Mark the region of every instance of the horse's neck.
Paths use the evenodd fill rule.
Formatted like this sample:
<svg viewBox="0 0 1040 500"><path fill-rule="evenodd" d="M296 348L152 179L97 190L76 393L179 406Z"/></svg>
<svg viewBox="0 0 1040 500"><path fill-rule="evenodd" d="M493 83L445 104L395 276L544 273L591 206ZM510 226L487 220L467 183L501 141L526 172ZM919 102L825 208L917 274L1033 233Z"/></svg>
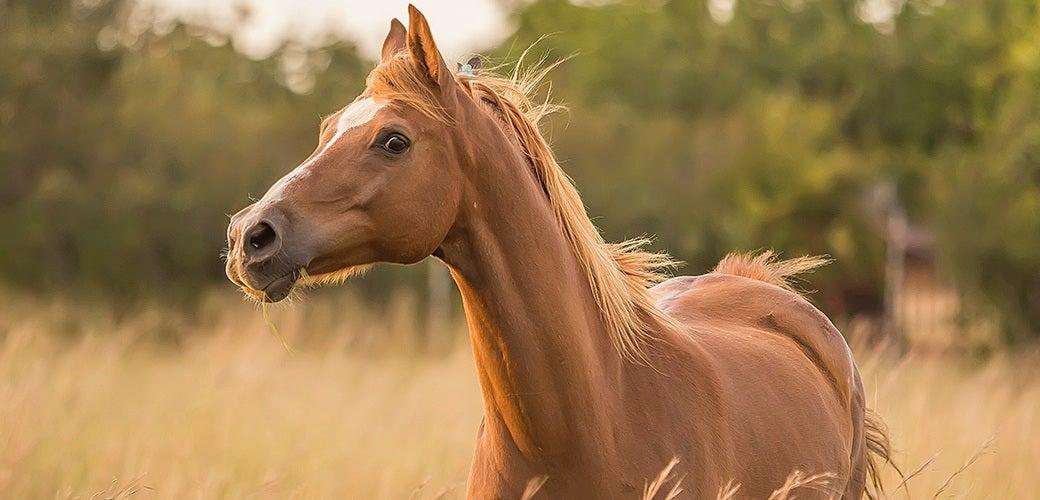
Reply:
<svg viewBox="0 0 1040 500"><path fill-rule="evenodd" d="M480 439L488 439L495 448L514 449L530 462L541 462L570 453L581 452L585 442L610 457L611 418L620 407L613 391L617 391L624 365L610 343L585 275L551 212L544 194L534 183L518 155L510 154L508 160L498 159L499 165L488 166L482 176L486 182L469 187L459 225L441 248L441 257L448 263L462 295L485 404L485 429ZM516 165L501 165L502 161L514 161Z"/></svg>

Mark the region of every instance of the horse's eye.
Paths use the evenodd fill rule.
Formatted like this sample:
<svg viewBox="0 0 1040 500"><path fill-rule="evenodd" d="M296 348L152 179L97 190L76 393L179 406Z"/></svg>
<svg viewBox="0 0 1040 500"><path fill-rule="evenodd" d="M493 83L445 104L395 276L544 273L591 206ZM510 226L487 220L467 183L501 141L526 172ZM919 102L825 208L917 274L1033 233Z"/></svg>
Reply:
<svg viewBox="0 0 1040 500"><path fill-rule="evenodd" d="M381 147L386 151L393 154L400 154L405 152L409 146L409 142L403 135L397 134L393 134L383 140Z"/></svg>

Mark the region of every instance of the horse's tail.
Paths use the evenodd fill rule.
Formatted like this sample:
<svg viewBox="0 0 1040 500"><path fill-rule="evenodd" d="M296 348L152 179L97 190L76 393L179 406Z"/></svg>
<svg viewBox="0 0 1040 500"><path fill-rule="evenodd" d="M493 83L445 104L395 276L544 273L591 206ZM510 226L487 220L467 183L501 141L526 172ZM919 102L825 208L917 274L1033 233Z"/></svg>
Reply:
<svg viewBox="0 0 1040 500"><path fill-rule="evenodd" d="M866 488L865 493L868 498L873 499L884 497L884 489L881 479L881 471L884 465L889 465L898 473L900 477L904 477L903 472L894 462L892 458L892 449L887 427L879 415L871 409L867 408L864 415L864 437L866 448L866 464L867 480L872 488Z"/></svg>
<svg viewBox="0 0 1040 500"><path fill-rule="evenodd" d="M751 253L732 253L724 257L717 265L714 272L722 274L735 275L766 282L788 290L797 292L794 282L799 274L810 272L832 262L829 258L821 256L805 256L784 260L780 260L775 252L770 249L757 254Z"/></svg>

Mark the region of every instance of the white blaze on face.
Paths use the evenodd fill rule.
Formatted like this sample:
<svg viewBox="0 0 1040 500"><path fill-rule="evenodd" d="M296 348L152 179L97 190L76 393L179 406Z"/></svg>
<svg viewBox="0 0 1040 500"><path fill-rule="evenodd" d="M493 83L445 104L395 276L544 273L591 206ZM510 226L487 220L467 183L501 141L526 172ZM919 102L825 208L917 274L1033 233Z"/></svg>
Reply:
<svg viewBox="0 0 1040 500"><path fill-rule="evenodd" d="M342 111L336 123L336 127L334 135L325 145L320 152L302 166L306 166L320 158L348 131L352 129L363 125L369 122L384 105L383 101L378 100L371 98L364 98L354 102Z"/></svg>
<svg viewBox="0 0 1040 500"><path fill-rule="evenodd" d="M333 137L329 139L317 154L281 179L271 188L265 198L272 193L281 193L290 183L309 174L308 168L322 157L350 130L363 125L372 120L379 110L384 107L385 101L367 97L353 102L342 111L335 125L335 131Z"/></svg>

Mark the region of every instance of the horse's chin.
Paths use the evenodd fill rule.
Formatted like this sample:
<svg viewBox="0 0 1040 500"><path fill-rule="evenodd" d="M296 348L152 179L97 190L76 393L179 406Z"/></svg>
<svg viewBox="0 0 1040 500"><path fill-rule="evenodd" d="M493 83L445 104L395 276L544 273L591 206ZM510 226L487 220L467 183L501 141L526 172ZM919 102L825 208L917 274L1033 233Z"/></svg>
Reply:
<svg viewBox="0 0 1040 500"><path fill-rule="evenodd" d="M255 301L265 303L274 303L279 302L289 297L295 288L313 288L325 286L333 286L341 284L351 278L365 273L372 265L362 265L360 266L352 266L334 271L317 274L309 274L306 268L301 268L273 281L262 290L242 285L241 289L246 296Z"/></svg>
<svg viewBox="0 0 1040 500"><path fill-rule="evenodd" d="M296 282L297 286L309 288L325 286L333 286L341 284L352 277L361 275L368 271L372 266L370 265L360 265L356 266L349 266L338 270L315 274L311 274L305 269L301 269L299 273L299 278Z"/></svg>
<svg viewBox="0 0 1040 500"><path fill-rule="evenodd" d="M298 279L299 273L295 271L272 281L263 291L263 302L274 303L283 300L290 295Z"/></svg>

